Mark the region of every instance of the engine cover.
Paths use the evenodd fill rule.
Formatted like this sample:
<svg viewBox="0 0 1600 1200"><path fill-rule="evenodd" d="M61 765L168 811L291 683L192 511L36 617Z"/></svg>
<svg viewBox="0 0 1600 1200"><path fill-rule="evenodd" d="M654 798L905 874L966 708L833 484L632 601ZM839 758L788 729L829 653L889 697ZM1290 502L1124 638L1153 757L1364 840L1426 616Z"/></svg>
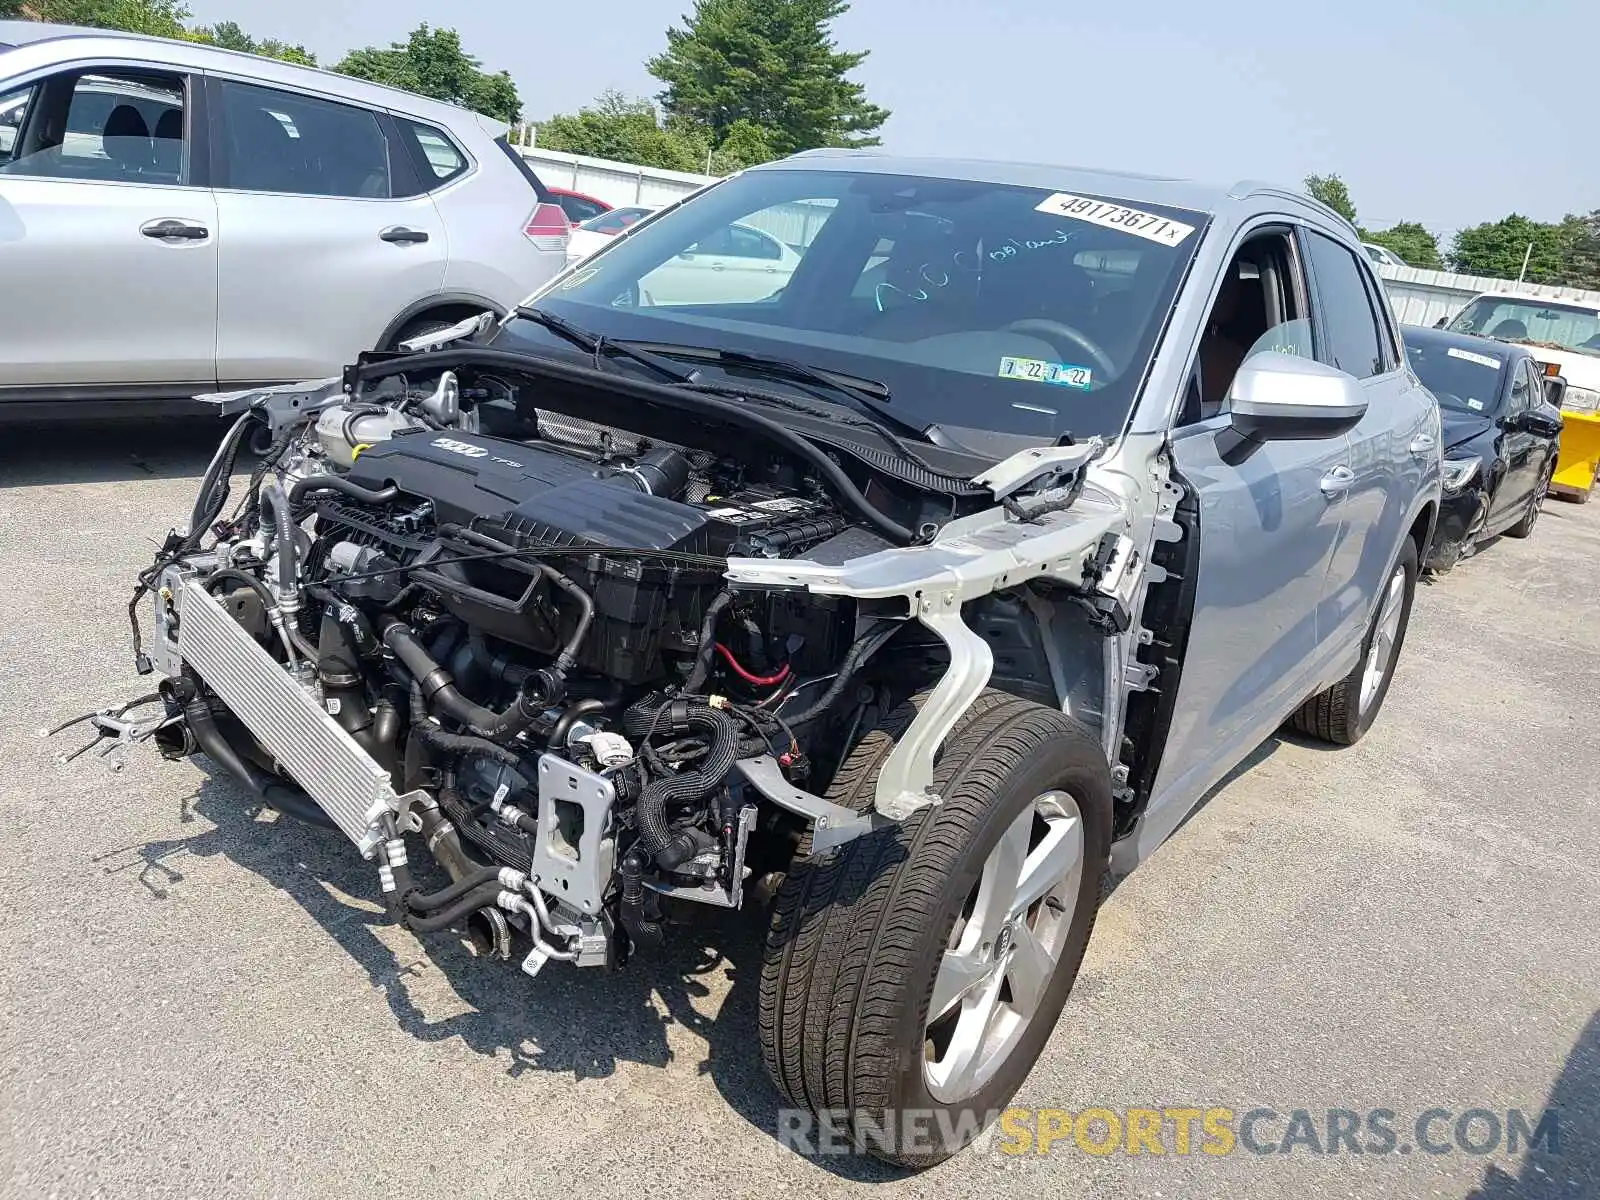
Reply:
<svg viewBox="0 0 1600 1200"><path fill-rule="evenodd" d="M457 525L509 545L548 552L529 555L563 572L593 597L596 618L579 655L579 666L627 683L645 683L663 676L662 649L693 652L704 607L723 584L722 560L772 537L770 553L835 534L844 522L823 502L761 490L698 505L650 493L639 472L550 448L467 433L432 431L402 434L360 453L348 477L373 490L393 484L409 495L396 506L413 510L418 500L431 504L436 525ZM530 563L505 559L459 562L485 549L471 541L439 536L419 555L403 553L416 578L438 591L454 615L479 631L544 654L554 653L572 632L576 616ZM360 535L369 539L376 529L367 523Z"/></svg>

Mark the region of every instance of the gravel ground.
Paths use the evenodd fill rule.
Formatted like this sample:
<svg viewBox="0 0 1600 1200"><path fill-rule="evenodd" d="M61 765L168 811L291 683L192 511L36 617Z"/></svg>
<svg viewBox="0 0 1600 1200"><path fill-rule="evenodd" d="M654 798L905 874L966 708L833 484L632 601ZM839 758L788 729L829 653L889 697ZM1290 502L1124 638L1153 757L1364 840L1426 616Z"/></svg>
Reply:
<svg viewBox="0 0 1600 1200"><path fill-rule="evenodd" d="M1270 1147L1293 1109L1393 1109L1403 1142L1425 1109L1559 1110L1559 1154L1229 1154L1086 1155L1067 1138L1046 1155L1003 1154L999 1140L923 1175L902 1175L855 1158L808 1160L778 1145L776 1101L754 1043L759 923L727 918L683 935L664 959L611 977L552 968L535 981L436 937L430 950L382 921L373 874L340 840L250 813L227 782L140 754L117 773L91 756L61 767L35 730L56 718L136 694L122 609L129 582L169 523L187 511L215 431L7 433L0 447L0 575L10 584L0 649L9 671L0 699L0 873L11 918L0 931L0 1195L43 1196L638 1196L642 1194L966 1196L1580 1196L1600 1194L1600 969L1596 956L1600 751L1589 738L1600 702L1600 509L1552 502L1531 541L1503 540L1420 592L1400 670L1379 725L1359 747L1334 753L1289 740L1268 742L1155 857L1109 895L1067 1012L1016 1103L1041 1107L1267 1107L1286 1115L1257 1134Z"/></svg>

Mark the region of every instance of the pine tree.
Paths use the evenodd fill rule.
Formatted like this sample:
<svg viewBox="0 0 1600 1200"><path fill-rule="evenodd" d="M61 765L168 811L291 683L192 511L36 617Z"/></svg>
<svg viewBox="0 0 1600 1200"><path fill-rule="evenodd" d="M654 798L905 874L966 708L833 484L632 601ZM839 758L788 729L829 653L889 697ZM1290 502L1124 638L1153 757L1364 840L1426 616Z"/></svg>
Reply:
<svg viewBox="0 0 1600 1200"><path fill-rule="evenodd" d="M710 143L719 147L739 122L748 124L736 140L744 146L763 143L777 156L819 146L867 146L879 144L877 133L891 113L867 101L864 87L847 76L867 58L867 52L840 52L831 38L830 23L849 10L844 0L698 0L684 27L668 29L666 51L646 62L647 69L667 86L658 98L669 121L702 127Z"/></svg>

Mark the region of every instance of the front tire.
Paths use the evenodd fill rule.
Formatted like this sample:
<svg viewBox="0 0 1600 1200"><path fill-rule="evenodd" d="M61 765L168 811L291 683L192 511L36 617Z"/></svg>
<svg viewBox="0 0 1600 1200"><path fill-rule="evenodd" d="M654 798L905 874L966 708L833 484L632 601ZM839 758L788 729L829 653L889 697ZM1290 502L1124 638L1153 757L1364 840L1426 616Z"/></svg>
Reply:
<svg viewBox="0 0 1600 1200"><path fill-rule="evenodd" d="M1555 466L1555 459L1553 455L1541 475L1541 479L1531 498L1528 511L1521 520L1506 531L1508 537L1523 539L1530 536L1541 512L1543 503L1547 495Z"/></svg>
<svg viewBox="0 0 1600 1200"><path fill-rule="evenodd" d="M1334 686L1308 699L1290 719L1291 726L1300 733L1332 744L1346 746L1354 744L1368 731L1381 708L1388 691L1408 625L1418 573L1417 546L1407 537L1380 596L1364 643L1361 659L1351 673Z"/></svg>
<svg viewBox="0 0 1600 1200"><path fill-rule="evenodd" d="M795 863L777 899L762 973L760 1023L765 1061L775 1082L793 1104L842 1118L864 1149L899 1165L926 1167L955 1154L999 1114L1041 1054L1071 989L1090 934L1109 855L1112 807L1110 773L1099 743L1063 712L989 690L965 713L938 756L932 789L942 800L892 827ZM869 773L850 760L839 774L868 797L886 753L875 740L862 749L877 760Z"/></svg>

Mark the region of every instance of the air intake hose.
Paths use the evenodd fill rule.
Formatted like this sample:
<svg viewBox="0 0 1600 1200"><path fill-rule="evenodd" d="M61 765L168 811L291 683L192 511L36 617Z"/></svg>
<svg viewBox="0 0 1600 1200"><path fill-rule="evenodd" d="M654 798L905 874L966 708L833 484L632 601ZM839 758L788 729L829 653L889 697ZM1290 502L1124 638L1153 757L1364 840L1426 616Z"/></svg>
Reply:
<svg viewBox="0 0 1600 1200"><path fill-rule="evenodd" d="M702 850L705 842L690 829L673 834L666 815L668 806L703 798L721 786L734 766L738 752L739 727L730 715L701 702L648 698L624 711L624 732L642 742L654 734L699 732L707 737L708 749L695 769L654 777L641 794L635 809L636 826L644 849L662 870L672 870Z"/></svg>

